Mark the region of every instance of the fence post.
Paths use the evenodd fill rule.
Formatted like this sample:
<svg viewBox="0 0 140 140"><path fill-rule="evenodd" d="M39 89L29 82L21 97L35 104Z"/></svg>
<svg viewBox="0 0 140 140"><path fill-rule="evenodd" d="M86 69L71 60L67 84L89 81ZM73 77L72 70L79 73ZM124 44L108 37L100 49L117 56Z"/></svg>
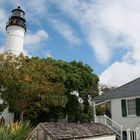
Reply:
<svg viewBox="0 0 140 140"><path fill-rule="evenodd" d="M104 115L104 122L105 126L107 123L106 119L106 115Z"/></svg>
<svg viewBox="0 0 140 140"><path fill-rule="evenodd" d="M94 115L94 123L98 123L97 120L96 115Z"/></svg>
<svg viewBox="0 0 140 140"><path fill-rule="evenodd" d="M136 134L137 136L136 132L136 128L134 131L134 140L137 140Z"/></svg>
<svg viewBox="0 0 140 140"><path fill-rule="evenodd" d="M93 102L93 118L95 124L96 122L96 104L97 103Z"/></svg>
<svg viewBox="0 0 140 140"><path fill-rule="evenodd" d="M136 134L136 140L139 140L140 138L140 128L138 127L137 126L135 130Z"/></svg>
<svg viewBox="0 0 140 140"><path fill-rule="evenodd" d="M131 129L128 128L127 131L127 140L131 140L131 136L130 133Z"/></svg>
<svg viewBox="0 0 140 140"><path fill-rule="evenodd" d="M121 136L120 135L121 138L119 139L123 140L123 127L124 126L120 125L121 129L121 134L120 132Z"/></svg>

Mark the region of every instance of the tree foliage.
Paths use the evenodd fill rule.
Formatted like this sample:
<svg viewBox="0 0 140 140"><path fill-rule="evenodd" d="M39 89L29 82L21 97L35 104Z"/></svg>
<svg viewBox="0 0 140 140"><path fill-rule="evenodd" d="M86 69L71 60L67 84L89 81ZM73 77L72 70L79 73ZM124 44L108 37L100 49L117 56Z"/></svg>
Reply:
<svg viewBox="0 0 140 140"><path fill-rule="evenodd" d="M99 85L99 89L101 93L101 94L105 94L110 91L115 89L116 88L118 87L110 87L106 85L101 84Z"/></svg>
<svg viewBox="0 0 140 140"><path fill-rule="evenodd" d="M45 114L45 116L49 114L53 114L55 116L59 117L60 113L64 117L67 113L70 116L74 116L75 121L77 114L82 112L88 114L89 107L88 100L88 96L96 96L98 93L98 77L94 74L92 69L87 65L85 65L81 62L75 62L77 61L70 62L66 62L49 58L47 59L34 58L23 57L25 56L14 57L10 55L5 56L0 54L0 90L2 98L8 103L10 111L14 112L18 116L19 114L21 119L25 118L29 119L33 122L37 122L37 118L41 118L38 114ZM79 94L78 98L70 93L76 90ZM78 101L79 96L80 97L84 100L83 105Z"/></svg>

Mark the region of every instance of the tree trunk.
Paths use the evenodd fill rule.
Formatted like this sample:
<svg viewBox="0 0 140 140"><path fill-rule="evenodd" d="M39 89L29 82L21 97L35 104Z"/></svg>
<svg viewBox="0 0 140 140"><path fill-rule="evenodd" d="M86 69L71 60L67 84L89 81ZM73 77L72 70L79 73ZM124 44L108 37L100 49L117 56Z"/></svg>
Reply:
<svg viewBox="0 0 140 140"><path fill-rule="evenodd" d="M25 111L22 111L20 115L20 121L23 121L24 117L23 119Z"/></svg>

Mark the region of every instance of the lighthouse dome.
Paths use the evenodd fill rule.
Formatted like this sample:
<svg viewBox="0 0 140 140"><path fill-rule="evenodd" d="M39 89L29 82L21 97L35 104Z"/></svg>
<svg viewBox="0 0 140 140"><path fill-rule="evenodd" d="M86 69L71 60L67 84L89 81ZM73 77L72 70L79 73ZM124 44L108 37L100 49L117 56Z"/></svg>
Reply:
<svg viewBox="0 0 140 140"><path fill-rule="evenodd" d="M18 8L12 10L12 16L10 17L19 17L25 20L24 17L25 13L20 7L19 5Z"/></svg>
<svg viewBox="0 0 140 140"><path fill-rule="evenodd" d="M11 26L16 26L14 25L19 26L25 29L25 33L26 31L26 27L27 29L26 22L26 21L24 17L25 13L18 5L18 8L12 10L12 13L10 18L9 19L9 20L6 24L6 31L8 27Z"/></svg>

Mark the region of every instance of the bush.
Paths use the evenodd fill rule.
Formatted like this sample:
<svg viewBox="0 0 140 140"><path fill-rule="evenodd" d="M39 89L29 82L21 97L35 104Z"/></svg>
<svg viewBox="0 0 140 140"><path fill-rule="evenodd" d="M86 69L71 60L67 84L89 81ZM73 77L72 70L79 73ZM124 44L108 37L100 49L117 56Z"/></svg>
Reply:
<svg viewBox="0 0 140 140"><path fill-rule="evenodd" d="M5 126L3 125L0 126L0 140L29 140L29 135L32 129L29 123L30 122L18 122L14 123L10 123L10 124Z"/></svg>

